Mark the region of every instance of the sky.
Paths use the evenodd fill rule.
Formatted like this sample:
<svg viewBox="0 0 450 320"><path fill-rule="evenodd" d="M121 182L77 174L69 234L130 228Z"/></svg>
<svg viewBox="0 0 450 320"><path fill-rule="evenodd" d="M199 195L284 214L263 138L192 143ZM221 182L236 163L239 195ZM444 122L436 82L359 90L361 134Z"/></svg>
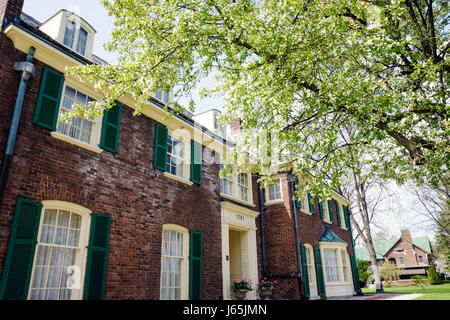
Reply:
<svg viewBox="0 0 450 320"><path fill-rule="evenodd" d="M25 0L23 11L36 19L42 23L61 9L66 9L79 15L92 25L97 32L94 44L94 54L111 63L116 61L114 54L108 52L103 48L103 44L111 38L110 34L114 26L114 18L108 16L106 10L102 5L100 0L79 0L75 1L71 0ZM425 217L421 214L424 210L420 203L414 198L409 187L401 187L391 184L391 188L396 197L383 203L384 210L379 215L376 220L377 225L383 226L385 232L390 236L400 236L400 229L410 228L413 237L428 236L432 241L434 234L432 224L425 222ZM194 113L197 114L213 108L221 110L225 102L220 97L216 98L208 98L201 100L195 90L192 96L197 105ZM212 87L216 83L213 76L211 76L201 82L200 86ZM187 105L187 101L182 99L181 103Z"/></svg>
<svg viewBox="0 0 450 320"><path fill-rule="evenodd" d="M114 27L114 18L109 16L106 10L102 5L100 0L57 0L25 0L24 3L23 11L37 20L42 23L60 10L65 9L73 12L77 14L87 21L97 32L95 37L93 53L112 64L118 60L113 53L107 51L103 48L103 44L107 42L111 39L110 35ZM224 103L223 99L219 97L200 99L197 90L193 90L192 97L196 104L195 114L197 114L212 109L217 109L222 110ZM213 74L210 77L206 78L200 83L200 87L205 87L212 88L216 82ZM178 102L187 107L189 102L186 98Z"/></svg>

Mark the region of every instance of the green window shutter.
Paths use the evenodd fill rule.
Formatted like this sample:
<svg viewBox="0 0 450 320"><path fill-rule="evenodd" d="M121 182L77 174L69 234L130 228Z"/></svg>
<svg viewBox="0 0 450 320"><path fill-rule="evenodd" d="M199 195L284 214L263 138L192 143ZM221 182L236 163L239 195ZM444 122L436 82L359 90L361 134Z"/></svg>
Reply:
<svg viewBox="0 0 450 320"><path fill-rule="evenodd" d="M317 283L318 293L320 297L325 297L325 289L323 273L321 257L320 248L314 248L314 254L315 264Z"/></svg>
<svg viewBox="0 0 450 320"><path fill-rule="evenodd" d="M42 204L22 198L17 198L15 212L8 245L4 267L0 287L0 300L26 300L27 298L31 274L37 241L37 237L42 209Z"/></svg>
<svg viewBox="0 0 450 320"><path fill-rule="evenodd" d="M323 220L324 217L323 204L323 203L322 201L319 201L319 210L320 216Z"/></svg>
<svg viewBox="0 0 450 320"><path fill-rule="evenodd" d="M190 268L190 282L189 300L202 300L202 233L197 231L190 231Z"/></svg>
<svg viewBox="0 0 450 320"><path fill-rule="evenodd" d="M191 172L190 181L195 182L193 183L201 184L202 182L202 145L195 142L196 141L191 141Z"/></svg>
<svg viewBox="0 0 450 320"><path fill-rule="evenodd" d="M341 219L340 212L339 203L335 200L334 200L336 208L336 213L338 225L341 226Z"/></svg>
<svg viewBox="0 0 450 320"><path fill-rule="evenodd" d="M308 193L308 200L309 206L309 210L311 214L315 214L315 208L314 201L315 203L314 199L310 193Z"/></svg>
<svg viewBox="0 0 450 320"><path fill-rule="evenodd" d="M295 200L295 204L297 208L302 209L302 203L301 199L297 199L295 195L294 194ZM299 185L299 181L298 178L295 178L294 187L294 191L296 190L298 185Z"/></svg>
<svg viewBox="0 0 450 320"><path fill-rule="evenodd" d="M167 169L167 147L168 133L168 129L164 126L158 123L156 125L155 137L154 160L154 168L165 172Z"/></svg>
<svg viewBox="0 0 450 320"><path fill-rule="evenodd" d="M353 280L354 288L354 289L356 293L360 293L361 291L359 283L359 276L357 267L357 263L354 255L352 256L350 256L351 267Z"/></svg>
<svg viewBox="0 0 450 320"><path fill-rule="evenodd" d="M101 139L99 147L105 150L113 153L117 153L119 136L122 107L120 104L116 103L111 109L105 109L104 111L102 129Z"/></svg>
<svg viewBox="0 0 450 320"><path fill-rule="evenodd" d="M33 121L34 124L47 128L55 132L60 104L64 81L64 76L61 74L45 66L43 73Z"/></svg>
<svg viewBox="0 0 450 320"><path fill-rule="evenodd" d="M302 243L301 245L302 265L302 270L304 285L305 290L305 294L307 297L311 297L310 296L309 279L307 263L306 250L305 246Z"/></svg>
<svg viewBox="0 0 450 320"><path fill-rule="evenodd" d="M349 211L349 207L347 206L345 206L343 207L344 211L345 225L347 229L350 229L350 222Z"/></svg>
<svg viewBox="0 0 450 320"><path fill-rule="evenodd" d="M332 223L334 223L334 214L333 209L332 200L328 200L327 203L328 201L329 216L331 224Z"/></svg>
<svg viewBox="0 0 450 320"><path fill-rule="evenodd" d="M109 247L109 238L111 219L110 215L91 213L91 226L87 260L84 293L84 300L102 300L104 296L104 292L106 277L107 258Z"/></svg>

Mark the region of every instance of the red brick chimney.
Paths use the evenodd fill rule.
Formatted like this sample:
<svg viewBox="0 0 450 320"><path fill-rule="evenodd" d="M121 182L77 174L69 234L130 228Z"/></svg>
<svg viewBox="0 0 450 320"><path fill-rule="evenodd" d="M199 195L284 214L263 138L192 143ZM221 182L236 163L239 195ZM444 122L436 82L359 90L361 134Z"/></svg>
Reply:
<svg viewBox="0 0 450 320"><path fill-rule="evenodd" d="M13 18L19 17L22 11L24 0L0 0L0 29L2 29L4 22L5 18L9 21L11 21L15 19Z"/></svg>
<svg viewBox="0 0 450 320"><path fill-rule="evenodd" d="M412 238L410 232L410 230L408 229L405 229L401 230L401 238L407 240L411 243L412 243Z"/></svg>
<svg viewBox="0 0 450 320"><path fill-rule="evenodd" d="M233 119L231 122L230 126L231 130L231 135L239 134L241 130L241 125L242 121L238 119Z"/></svg>

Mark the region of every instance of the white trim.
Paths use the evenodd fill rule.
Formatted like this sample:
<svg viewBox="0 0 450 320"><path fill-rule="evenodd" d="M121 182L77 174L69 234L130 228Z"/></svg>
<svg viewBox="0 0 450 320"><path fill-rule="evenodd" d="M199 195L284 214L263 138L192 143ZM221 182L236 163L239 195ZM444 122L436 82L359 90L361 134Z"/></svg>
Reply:
<svg viewBox="0 0 450 320"><path fill-rule="evenodd" d="M268 206L270 205L282 203L284 202L283 195L283 188L281 178L282 180L281 176L278 176L274 178L273 179L275 183L270 185L276 185L278 181L280 189L280 198L275 198L277 199L270 200L270 195L269 186L264 190L265 196L265 201L264 205Z"/></svg>
<svg viewBox="0 0 450 320"><path fill-rule="evenodd" d="M54 131L50 133L51 137L58 139L72 144L89 150L99 154L103 152L104 150L100 148L83 142L70 137L55 131Z"/></svg>
<svg viewBox="0 0 450 320"><path fill-rule="evenodd" d="M34 265L37 260L36 257L41 236L45 210L52 209L63 210L72 212L81 216L81 222L79 238L77 259L76 264L80 269L80 289L73 289L72 291L71 300L81 300L83 296L86 264L87 260L90 231L90 224L91 222L90 215L92 211L82 206L70 202L51 200L46 200L41 202L43 206L42 213L39 223L39 231L38 231L36 248L34 254L34 259L28 293L28 299L30 298L32 283L35 269Z"/></svg>
<svg viewBox="0 0 450 320"><path fill-rule="evenodd" d="M181 233L183 236L183 250L182 254L183 258L181 269L181 273L180 286L181 284L180 293L180 300L189 300L189 249L190 239L189 230L182 226L174 224L164 224L162 227L161 250L161 261L160 284L162 280L162 267L163 255L162 248L163 250L164 232L167 231L173 231ZM160 287L160 293L159 298L161 301L161 284Z"/></svg>
<svg viewBox="0 0 450 320"><path fill-rule="evenodd" d="M190 181L183 178L181 178L170 173L166 172L164 172L163 175L168 178L178 181L190 186L193 185L193 182Z"/></svg>

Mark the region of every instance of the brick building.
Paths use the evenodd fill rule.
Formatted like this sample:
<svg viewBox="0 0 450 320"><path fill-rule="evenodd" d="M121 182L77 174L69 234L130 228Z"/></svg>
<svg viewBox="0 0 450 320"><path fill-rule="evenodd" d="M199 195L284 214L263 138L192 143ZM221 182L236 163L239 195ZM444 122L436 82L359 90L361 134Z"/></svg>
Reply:
<svg viewBox="0 0 450 320"><path fill-rule="evenodd" d="M138 118L132 115L137 102L127 94L100 117L92 119L74 119L70 124L59 117L77 103L86 104L101 97L91 84L81 82L64 74L66 66L107 63L92 53L96 31L86 20L63 9L42 23L22 12L23 0L0 0L0 18L3 23L0 34L0 89L1 121L0 150L4 151L1 174L0 259L0 299L232 299L230 287L234 279L250 278L255 283L264 276L280 280L279 297L290 299L354 294L353 279L355 270L352 238L348 218L348 200L336 193L330 201L319 201L305 194L305 200L293 202L290 190L293 183L287 174L281 174L277 183L264 190L260 189L254 176L244 173L220 179L220 164L232 146L204 121L200 125L190 114L179 114L167 119L164 104L171 98L170 93L157 92ZM247 298L258 299L256 292L252 291Z"/></svg>
<svg viewBox="0 0 450 320"><path fill-rule="evenodd" d="M417 275L426 276L431 262L432 248L428 237L411 237L410 229L403 229L401 233L400 237L394 240L382 240L374 241L374 248L380 265L386 262L393 263L397 268L401 269L400 274L400 279L399 283L408 283L412 276ZM356 248L356 257L361 260L370 260L367 249L365 248Z"/></svg>

